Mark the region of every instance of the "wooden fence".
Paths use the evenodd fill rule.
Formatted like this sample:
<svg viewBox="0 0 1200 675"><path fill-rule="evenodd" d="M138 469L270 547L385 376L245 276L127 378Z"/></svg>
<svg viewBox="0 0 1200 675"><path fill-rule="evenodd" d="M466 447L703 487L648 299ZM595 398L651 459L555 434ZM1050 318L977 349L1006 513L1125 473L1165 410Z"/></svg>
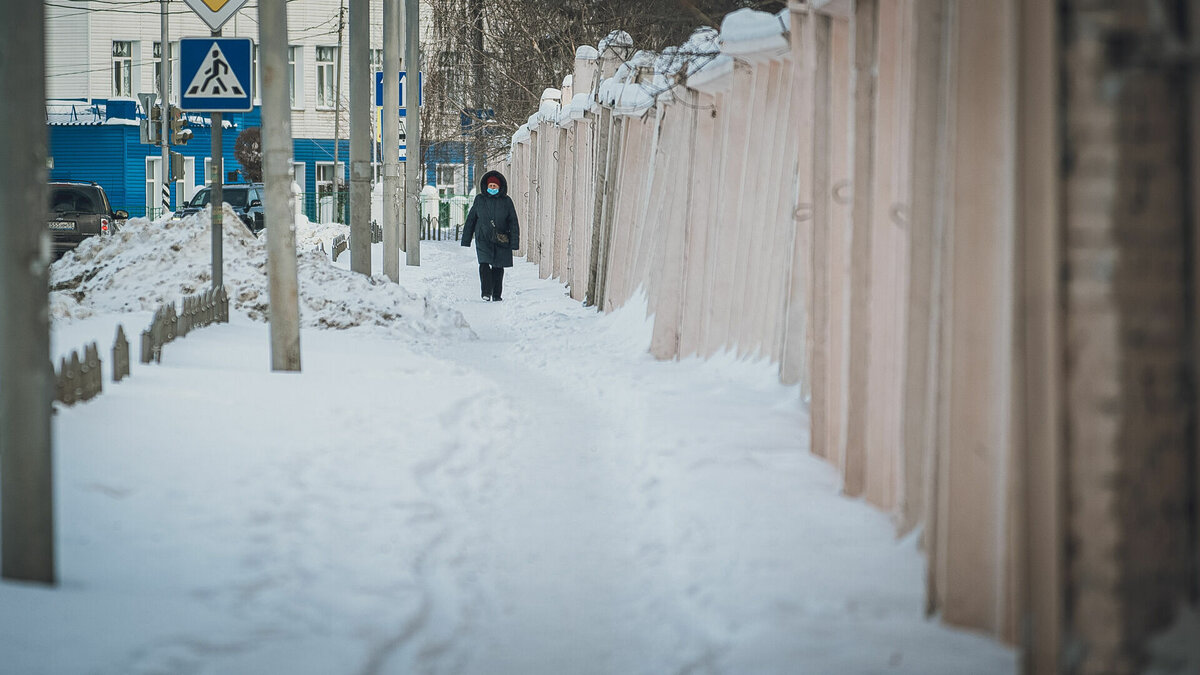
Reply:
<svg viewBox="0 0 1200 675"><path fill-rule="evenodd" d="M228 322L228 297L224 287L183 298L181 303L182 311L177 313L174 302L162 305L155 313L150 326L141 335L141 363L161 362L162 349L164 345L197 329L211 324ZM90 400L102 392L102 365L97 344L94 342L84 347L82 359L77 351L72 351L69 358L63 357L57 371L51 363L51 370L55 372L55 399L67 405ZM122 326L118 325L112 349L112 378L115 383L130 375L130 346Z"/></svg>

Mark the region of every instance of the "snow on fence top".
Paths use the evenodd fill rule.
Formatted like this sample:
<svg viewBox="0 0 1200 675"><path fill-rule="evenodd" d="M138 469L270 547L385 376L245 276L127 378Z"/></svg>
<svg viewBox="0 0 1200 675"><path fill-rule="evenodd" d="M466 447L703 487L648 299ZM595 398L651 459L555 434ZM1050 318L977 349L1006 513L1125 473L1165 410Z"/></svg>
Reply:
<svg viewBox="0 0 1200 675"><path fill-rule="evenodd" d="M713 85L732 72L734 64L733 58L720 50L720 35L715 29L705 27L695 31L685 44L684 49L697 56L689 62L686 72L686 84L690 87L706 92Z"/></svg>
<svg viewBox="0 0 1200 675"><path fill-rule="evenodd" d="M599 42L599 53L602 54L610 47L615 48L623 47L630 48L634 45L633 40L629 33L615 29Z"/></svg>
<svg viewBox="0 0 1200 675"><path fill-rule="evenodd" d="M153 311L157 307L208 287L211 282L211 213L207 210L179 221L132 218L112 236L89 238L50 267L51 311L56 320L82 319L98 312L130 312ZM319 245L328 238L330 228L346 231L346 225L317 225L302 217L296 226L301 326L344 329L359 328L408 337L451 335L474 335L458 310L410 292L381 276L372 278L334 266ZM232 211L226 209L223 247L225 280L231 306L257 321L266 321L269 298L266 265L266 240L255 237L239 223Z"/></svg>
<svg viewBox="0 0 1200 675"><path fill-rule="evenodd" d="M512 137L512 146L530 139L530 132L528 122L519 127Z"/></svg>
<svg viewBox="0 0 1200 675"><path fill-rule="evenodd" d="M589 93L580 93L574 95L569 103L563 107L560 113L558 122L559 126L565 126L577 120L583 119L586 112L588 112L593 104L593 96Z"/></svg>
<svg viewBox="0 0 1200 675"><path fill-rule="evenodd" d="M720 34L720 48L723 53L733 55L753 55L786 51L790 47L787 39L788 27L782 14L772 14L747 8L743 8L727 14L722 23Z"/></svg>
<svg viewBox="0 0 1200 675"><path fill-rule="evenodd" d="M683 85L695 90L709 92L723 88L734 67L734 57L752 59L764 57L769 58L789 51L787 9L775 14L744 8L726 15L720 31L708 26L697 28L682 46L665 48L661 54L643 50L635 52L617 67L612 77L600 80L596 91L576 93L572 90L573 75L564 77L561 89L546 88L538 109L512 136L512 146L527 141L541 123L554 123L562 127L606 106L616 115L641 116L659 101L671 99L675 85ZM594 60L603 54L620 56L633 51L633 38L625 31L611 31L599 44L598 50L588 45L577 47L576 60Z"/></svg>

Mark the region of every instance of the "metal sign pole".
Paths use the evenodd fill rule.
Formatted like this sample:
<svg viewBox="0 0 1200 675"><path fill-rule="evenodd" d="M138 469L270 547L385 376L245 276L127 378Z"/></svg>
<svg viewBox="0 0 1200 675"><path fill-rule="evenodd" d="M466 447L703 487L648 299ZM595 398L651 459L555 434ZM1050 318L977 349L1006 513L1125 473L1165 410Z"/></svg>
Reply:
<svg viewBox="0 0 1200 675"><path fill-rule="evenodd" d="M223 285L223 183L224 179L223 162L223 141L222 112L214 112L210 114L212 143L211 154L212 160L211 195L212 263L212 285L214 289ZM221 29L211 31L214 37L221 37Z"/></svg>
<svg viewBox="0 0 1200 675"><path fill-rule="evenodd" d="M169 76L169 40L167 0L161 0L161 39L160 46L161 66L160 70L161 76L160 92L161 106L161 173L162 179L161 196L162 216L170 210L170 167L169 144L170 137L169 96L170 81Z"/></svg>

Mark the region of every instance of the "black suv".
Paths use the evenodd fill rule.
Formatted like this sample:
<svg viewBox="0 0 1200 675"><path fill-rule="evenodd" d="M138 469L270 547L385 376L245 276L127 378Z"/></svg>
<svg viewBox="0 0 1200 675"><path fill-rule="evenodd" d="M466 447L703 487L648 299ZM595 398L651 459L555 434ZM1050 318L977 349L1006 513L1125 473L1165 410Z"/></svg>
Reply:
<svg viewBox="0 0 1200 675"><path fill-rule="evenodd" d="M262 229L263 220L262 215L263 183L258 183L222 185L222 200L227 203L252 232L257 232ZM181 219L186 216L195 214L211 204L211 188L206 186L198 190L189 201L173 214L175 219Z"/></svg>
<svg viewBox="0 0 1200 675"><path fill-rule="evenodd" d="M62 180L49 182L49 211L47 225L51 234L55 260L89 237L113 234L129 216L125 210L112 210L104 189L95 182Z"/></svg>

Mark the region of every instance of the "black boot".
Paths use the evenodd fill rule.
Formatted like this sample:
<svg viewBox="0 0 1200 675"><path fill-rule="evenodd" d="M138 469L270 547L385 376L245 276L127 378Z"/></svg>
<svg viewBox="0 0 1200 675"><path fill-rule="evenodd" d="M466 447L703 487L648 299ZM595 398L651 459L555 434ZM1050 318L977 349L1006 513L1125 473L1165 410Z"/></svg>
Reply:
<svg viewBox="0 0 1200 675"><path fill-rule="evenodd" d="M485 301L491 301L493 292L492 288L493 284L493 276L489 265L485 263L480 263L479 268L479 274L480 278L482 299Z"/></svg>
<svg viewBox="0 0 1200 675"><path fill-rule="evenodd" d="M492 301L497 302L501 301L502 287L503 283L504 267L493 267L491 271L492 275Z"/></svg>

